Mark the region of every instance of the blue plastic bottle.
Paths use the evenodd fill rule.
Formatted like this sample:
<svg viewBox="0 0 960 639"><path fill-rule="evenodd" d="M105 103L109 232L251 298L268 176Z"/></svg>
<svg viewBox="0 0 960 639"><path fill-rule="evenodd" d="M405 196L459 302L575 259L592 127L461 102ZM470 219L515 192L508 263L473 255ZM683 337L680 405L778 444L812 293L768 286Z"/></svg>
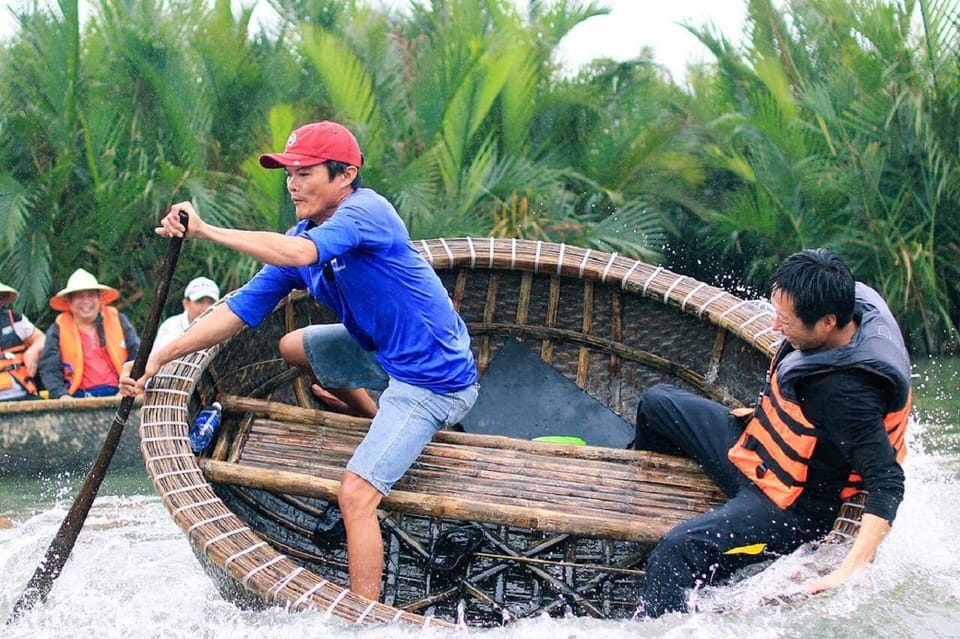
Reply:
<svg viewBox="0 0 960 639"><path fill-rule="evenodd" d="M221 421L222 407L219 402L215 402L199 413L189 431L189 438L192 450L196 454L200 454L208 447L215 437Z"/></svg>

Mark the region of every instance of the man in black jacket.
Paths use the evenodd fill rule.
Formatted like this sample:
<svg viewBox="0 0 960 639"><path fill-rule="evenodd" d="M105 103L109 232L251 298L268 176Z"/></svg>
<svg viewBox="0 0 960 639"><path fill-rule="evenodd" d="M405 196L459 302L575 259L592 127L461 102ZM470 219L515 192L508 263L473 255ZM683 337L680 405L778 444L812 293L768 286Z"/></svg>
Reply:
<svg viewBox="0 0 960 639"><path fill-rule="evenodd" d="M784 335L758 406L738 417L719 404L671 386L659 385L647 390L638 410L636 448L683 455L694 459L731 499L723 506L676 526L650 556L640 612L648 617L688 609L688 591L729 576L746 565L788 553L828 532L843 498L863 489L869 493L858 535L839 568L805 586L809 594L838 587L856 570L870 561L889 530L905 490L901 463L906 451L904 439L911 402L910 361L899 328L885 303L873 289L855 281L844 261L824 249L801 251L787 258L770 280L771 301L776 314L773 327Z"/></svg>

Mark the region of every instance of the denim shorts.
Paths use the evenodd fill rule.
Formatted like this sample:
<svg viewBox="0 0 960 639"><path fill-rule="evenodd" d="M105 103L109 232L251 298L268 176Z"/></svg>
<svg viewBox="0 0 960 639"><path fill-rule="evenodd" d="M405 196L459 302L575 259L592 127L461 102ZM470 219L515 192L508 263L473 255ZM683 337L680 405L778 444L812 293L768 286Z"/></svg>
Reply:
<svg viewBox="0 0 960 639"><path fill-rule="evenodd" d="M384 495L388 495L393 485L410 467L439 429L456 424L470 410L477 398L479 385L475 384L456 392L440 394L390 378L388 388L380 395L378 412L372 421L369 431L357 448L347 465L347 469L363 478Z"/></svg>
<svg viewBox="0 0 960 639"><path fill-rule="evenodd" d="M365 388L382 392L387 386L388 376L377 361L374 352L363 350L342 324L328 324L305 327L303 335L303 347L312 370L321 386L332 388Z"/></svg>
<svg viewBox="0 0 960 639"><path fill-rule="evenodd" d="M388 377L371 353L360 348L342 325L309 326L304 333L304 347L309 363L321 385L332 387L365 388L384 391L380 394L378 410L366 435L347 464L347 470L363 478L384 495L388 495L392 487L410 467L438 430L455 424L466 415L477 399L479 384L474 384L455 392L441 394Z"/></svg>

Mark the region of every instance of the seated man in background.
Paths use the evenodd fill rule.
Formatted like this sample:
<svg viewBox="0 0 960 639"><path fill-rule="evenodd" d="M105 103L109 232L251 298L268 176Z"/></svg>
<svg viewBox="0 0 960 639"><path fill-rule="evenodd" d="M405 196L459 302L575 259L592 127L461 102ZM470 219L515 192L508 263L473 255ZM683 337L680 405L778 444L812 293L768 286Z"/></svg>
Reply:
<svg viewBox="0 0 960 639"><path fill-rule="evenodd" d="M124 362L135 360L140 344L139 337L127 317L110 305L120 297L117 290L99 283L93 275L83 269L77 269L68 280L67 286L50 299L50 307L61 312L47 331L46 341L39 367L40 377L51 398L105 396L116 395L119 389L119 377Z"/></svg>
<svg viewBox="0 0 960 639"><path fill-rule="evenodd" d="M220 297L219 287L214 281L206 277L197 277L190 281L185 288L182 302L183 312L167 319L159 326L151 353L155 352L162 347L184 332L191 323L205 310L214 304Z"/></svg>
<svg viewBox="0 0 960 639"><path fill-rule="evenodd" d="M41 353L45 343L45 335L33 325L27 317L10 309L13 302L18 296L18 291L0 282L0 401L31 399L36 399L37 389L33 378L36 374Z"/></svg>

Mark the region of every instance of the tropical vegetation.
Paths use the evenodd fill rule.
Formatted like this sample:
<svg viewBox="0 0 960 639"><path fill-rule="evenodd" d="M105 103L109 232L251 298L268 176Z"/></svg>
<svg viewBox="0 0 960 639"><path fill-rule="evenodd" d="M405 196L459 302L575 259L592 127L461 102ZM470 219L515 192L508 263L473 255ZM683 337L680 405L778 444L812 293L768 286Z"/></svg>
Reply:
<svg viewBox="0 0 960 639"><path fill-rule="evenodd" d="M259 169L257 154L282 147L291 128L308 120L335 119L355 130L365 152L364 180L392 199L414 236L491 235L561 241L629 254L750 295L759 295L777 262L800 247L825 246L846 257L858 275L888 297L915 353L956 349L960 316L960 161L960 2L953 0L745 0L748 16L744 34L721 34L695 23L686 26L716 57L676 79L656 63L654 51L625 62L599 59L573 75L558 67L557 46L575 26L605 12L600 0L532 0L522 6L507 0L416 0L404 12L359 0L267 0L277 19L265 28L253 25L251 8L237 9L227 0L90 0L83 13L76 0L13 11L18 29L0 44L0 279L22 291L18 305L42 326L53 317L45 302L80 265L123 292L122 305L135 321L144 319L165 246L152 232L159 215L174 202L189 199L215 224L285 230L294 219L280 174ZM217 247L187 242L175 286L199 274L212 275L227 289L240 285L257 266Z"/></svg>

